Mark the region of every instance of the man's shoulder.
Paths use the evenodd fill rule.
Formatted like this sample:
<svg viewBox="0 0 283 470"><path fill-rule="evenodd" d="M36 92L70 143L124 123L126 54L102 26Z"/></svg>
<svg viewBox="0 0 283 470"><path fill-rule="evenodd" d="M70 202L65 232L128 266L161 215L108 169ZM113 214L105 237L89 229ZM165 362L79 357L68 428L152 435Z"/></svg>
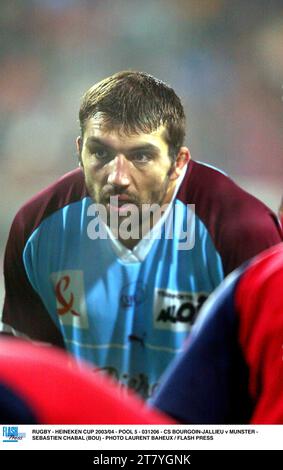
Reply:
<svg viewBox="0 0 283 470"><path fill-rule="evenodd" d="M209 233L216 248L222 259L226 275L242 263L265 249L282 241L282 231L277 217L265 204L241 188L222 172L208 165L191 161L176 197L185 204L195 204L195 215L204 225Z"/></svg>
<svg viewBox="0 0 283 470"><path fill-rule="evenodd" d="M263 288L268 289L276 285L282 285L283 279L283 243L279 243L260 254L252 260L248 267L243 274L240 282L243 303L247 301L247 296L251 291L251 287L252 285L253 295L259 295ZM275 294L279 292L279 288L272 293ZM273 299L274 295L271 295L270 301ZM282 296L275 296L277 298Z"/></svg>
<svg viewBox="0 0 283 470"><path fill-rule="evenodd" d="M236 184L230 177L221 170L208 164L192 160L189 165L186 174L178 192L177 197L185 203L189 203L201 205L202 203L206 204L208 200L210 201L209 208L206 206L208 212L214 205L220 209L226 209L230 211L242 206L245 207L247 202L258 207L267 207L256 198ZM238 202L231 208L231 202Z"/></svg>
<svg viewBox="0 0 283 470"><path fill-rule="evenodd" d="M270 327L271 316L274 316L274 321L279 327L279 321L282 329L282 315L278 312L282 312L283 300L281 294L283 279L283 243L280 243L261 253L251 260L248 266L243 272L237 289L236 298L237 311L241 313L243 324L242 330L248 331L252 331L254 323L260 317L266 317L265 320Z"/></svg>
<svg viewBox="0 0 283 470"><path fill-rule="evenodd" d="M225 222L226 231L230 227L238 226L241 221L241 227L248 226L252 223L259 224L266 222L265 218L267 216L275 218L273 212L262 202L239 186L227 175L220 170L209 165L192 160L176 197L186 204L195 204L196 215L208 226L215 224L219 227L219 221L221 220L223 230Z"/></svg>
<svg viewBox="0 0 283 470"><path fill-rule="evenodd" d="M87 192L84 181L84 177L81 169L75 169L60 178L39 192L25 203L19 210L14 219L13 226L16 231L20 230L25 238L39 226L41 222L53 213L68 205L78 201L87 196Z"/></svg>

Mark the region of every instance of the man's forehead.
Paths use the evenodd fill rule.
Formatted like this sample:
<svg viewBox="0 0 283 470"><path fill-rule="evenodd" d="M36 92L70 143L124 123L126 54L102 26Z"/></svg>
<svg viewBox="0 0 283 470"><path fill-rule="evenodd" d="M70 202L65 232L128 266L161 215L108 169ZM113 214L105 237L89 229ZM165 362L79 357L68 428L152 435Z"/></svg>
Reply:
<svg viewBox="0 0 283 470"><path fill-rule="evenodd" d="M144 133L141 131L140 133L126 134L119 128L115 128L109 130L109 125L106 125L105 121L102 116L97 115L91 118L86 122L84 135L85 139L93 137L105 140L108 144L113 146L122 144L126 146L130 146L136 144L145 143L149 143L161 147L168 148L164 138L165 132L164 126L161 126L156 130L150 133Z"/></svg>

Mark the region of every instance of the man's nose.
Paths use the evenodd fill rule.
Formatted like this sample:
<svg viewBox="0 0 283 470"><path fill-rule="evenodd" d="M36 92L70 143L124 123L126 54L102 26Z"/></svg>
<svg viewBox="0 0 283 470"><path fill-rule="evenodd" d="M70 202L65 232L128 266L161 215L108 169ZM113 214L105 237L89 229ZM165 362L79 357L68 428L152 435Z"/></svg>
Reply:
<svg viewBox="0 0 283 470"><path fill-rule="evenodd" d="M111 169L108 178L108 183L113 185L120 186L129 186L130 182L129 167L129 163L125 156L122 154L117 154L115 158L112 160L111 165Z"/></svg>

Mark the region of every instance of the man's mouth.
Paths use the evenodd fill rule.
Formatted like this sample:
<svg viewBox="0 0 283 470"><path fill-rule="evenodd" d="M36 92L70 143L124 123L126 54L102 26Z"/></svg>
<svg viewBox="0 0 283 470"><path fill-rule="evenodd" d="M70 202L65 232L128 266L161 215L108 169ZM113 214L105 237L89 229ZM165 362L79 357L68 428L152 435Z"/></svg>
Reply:
<svg viewBox="0 0 283 470"><path fill-rule="evenodd" d="M137 206L135 202L127 195L121 194L122 195L111 196L107 204L107 209L108 207L110 211L118 213L120 215L124 215L128 213L129 211L133 211Z"/></svg>

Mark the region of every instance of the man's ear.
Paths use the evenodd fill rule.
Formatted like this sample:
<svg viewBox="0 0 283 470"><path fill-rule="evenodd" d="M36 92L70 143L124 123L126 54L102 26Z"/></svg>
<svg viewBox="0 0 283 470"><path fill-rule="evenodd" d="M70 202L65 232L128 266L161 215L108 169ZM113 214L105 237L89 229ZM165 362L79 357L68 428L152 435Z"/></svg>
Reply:
<svg viewBox="0 0 283 470"><path fill-rule="evenodd" d="M183 146L184 147L180 147L178 154L174 163L171 170L170 179L171 180L177 179L180 175L184 167L189 161L191 157L189 150L187 147Z"/></svg>
<svg viewBox="0 0 283 470"><path fill-rule="evenodd" d="M82 137L80 136L79 135L76 139L76 147L78 156L79 164L80 167L83 167L82 158Z"/></svg>

